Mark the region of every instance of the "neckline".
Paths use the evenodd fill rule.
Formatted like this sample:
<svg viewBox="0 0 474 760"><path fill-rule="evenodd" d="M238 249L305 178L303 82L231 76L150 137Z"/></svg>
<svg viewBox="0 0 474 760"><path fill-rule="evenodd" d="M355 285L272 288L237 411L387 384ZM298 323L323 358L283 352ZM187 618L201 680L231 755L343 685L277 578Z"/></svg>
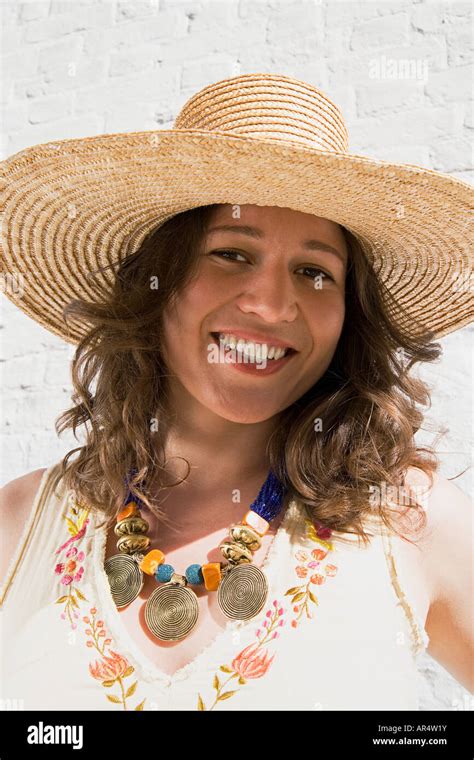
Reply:
<svg viewBox="0 0 474 760"><path fill-rule="evenodd" d="M269 589L266 604L257 616L249 620L239 621L228 619L224 627L217 632L213 639L188 662L170 675L157 666L140 648L126 627L113 599L104 565L107 539L107 525L97 528L98 514L92 516L94 528L92 541L93 573L95 587L102 611L101 617L105 620L113 638L114 646L125 656L129 655L140 669L143 679L149 682L159 682L170 687L179 682L189 678L199 667L213 649L218 650L231 631L240 631L250 625L255 625L260 616L264 614L266 606L274 593L274 586L277 573L273 573L284 538L297 520L300 513L297 498L290 497L283 517L268 548L260 567L267 577Z"/></svg>

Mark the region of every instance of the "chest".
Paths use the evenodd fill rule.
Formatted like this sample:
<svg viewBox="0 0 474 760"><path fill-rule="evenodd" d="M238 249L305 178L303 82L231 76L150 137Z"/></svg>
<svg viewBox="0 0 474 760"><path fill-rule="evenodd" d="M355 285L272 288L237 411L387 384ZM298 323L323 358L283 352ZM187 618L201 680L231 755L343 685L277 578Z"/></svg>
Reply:
<svg viewBox="0 0 474 760"><path fill-rule="evenodd" d="M207 591L203 585L194 585L189 588L196 594L198 609L198 620L192 631L183 639L176 641L166 641L156 638L149 630L145 620L145 610L146 602L158 585L154 577L144 574L144 585L138 597L126 607L117 609L121 623L142 654L162 672L172 676L191 662L202 652L208 648L227 628L229 619L220 609L215 591ZM163 530L160 535L160 541L155 541L152 546L158 546L165 553L165 562L172 565L177 573L183 574L188 566L195 563L218 562L224 560L218 545L228 537L228 529L220 529L204 535L196 535L188 541L177 540L174 531ZM266 558L284 515L280 514L272 523L269 530L261 539L261 545L253 555L253 564L260 568ZM116 538L112 529L107 535L105 559L117 553Z"/></svg>
<svg viewBox="0 0 474 760"><path fill-rule="evenodd" d="M269 581L269 596L261 614L245 625L228 626L206 597L196 637L162 645L144 631L141 608L150 589L143 589L143 598L121 612L115 609L102 563L107 550L115 554L115 540L100 532L80 540L85 572L66 588L59 581L41 602L41 576L30 577L15 587L10 601L13 610L19 610L23 591L28 588L30 614L20 627L15 615L6 615L5 648L9 653L5 663L7 693L25 695L25 707L65 705L89 709L202 709L231 709L409 709L415 705L416 669L410 645L411 631L390 581L387 563L379 541L367 550L335 544L333 549L315 539L295 517L274 536L268 535L255 562L260 565L267 549L273 550L265 571ZM167 559L179 569L197 559L192 546L182 542L169 548ZM212 532L197 538L206 557L224 536L220 529L214 543ZM412 569L401 560L406 553L397 557L398 572L409 578ZM405 595L413 597L413 591L404 586Z"/></svg>
<svg viewBox="0 0 474 760"><path fill-rule="evenodd" d="M90 709L201 709L210 710L301 709L310 710L343 709L416 709L416 671L409 645L409 631L388 579L384 558L379 545L366 552L341 548L326 553L322 545L286 531L277 535L276 553L267 568L270 594L261 614L248 625L210 628L205 621L212 618L212 609L204 620L202 637L160 646L154 639L150 649L146 648L139 609L128 625L125 617L114 608L97 561L99 554L93 551L78 601L78 617L60 617L68 602L49 604L39 610L18 635L17 626L12 625L7 668L6 686L11 694L25 694L25 707L65 705Z"/></svg>
<svg viewBox="0 0 474 760"><path fill-rule="evenodd" d="M379 643L387 635L381 630L388 619L384 620L378 616L379 604L389 606L394 628L408 648L413 633L408 627L403 635L397 616L405 622L406 612L412 606L415 618L423 626L428 612L429 602L423 575L419 548L400 540L390 546L394 554L384 555L381 542L365 554L356 549L339 548L323 557L324 549L298 535L289 541L286 564L282 565L280 583L276 588L282 602L293 587L294 593L289 599L296 602L291 609L293 618L290 624L295 628L299 627L302 619L317 616L320 596L325 599L326 613L319 616L318 633L324 640L334 638L335 631L340 638L355 633L355 620L361 620L359 637L361 646L368 629L379 631L378 638ZM181 640L168 642L157 639L147 628L144 612L147 599L157 587L156 579L145 575L143 591L133 603L116 611L122 626L140 654L160 672L171 678L182 675L203 653L210 652L215 643L225 637L230 622L218 605L216 592L207 592L203 587L193 586L199 609L198 621L192 632ZM220 529L178 546L169 535L164 534L162 545L168 562L181 574L188 565L198 561L221 561L219 543L227 537L227 530ZM260 568L267 558L283 520L281 516L275 520L254 557L254 564ZM112 530L106 540L106 557L116 553L115 537ZM377 585L372 577L374 566L379 563ZM339 573L341 577L337 580L330 575ZM409 605L400 604L400 596ZM330 595L327 587L333 584ZM234 636L232 641L237 642L239 637Z"/></svg>

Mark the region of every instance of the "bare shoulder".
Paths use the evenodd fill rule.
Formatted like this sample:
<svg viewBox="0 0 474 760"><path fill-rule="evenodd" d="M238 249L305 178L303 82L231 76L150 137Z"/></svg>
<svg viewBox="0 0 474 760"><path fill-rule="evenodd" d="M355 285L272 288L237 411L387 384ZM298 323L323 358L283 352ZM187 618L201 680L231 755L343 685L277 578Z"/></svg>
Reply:
<svg viewBox="0 0 474 760"><path fill-rule="evenodd" d="M8 517L8 513L12 512L14 516L22 512L27 511L32 502L37 491L44 473L47 468L39 468L16 478L6 483L0 490L0 508L2 512L2 518Z"/></svg>
<svg viewBox="0 0 474 760"><path fill-rule="evenodd" d="M426 552L438 549L450 541L455 547L461 538L460 531L467 530L472 527L473 509L473 502L465 492L451 481L437 473L432 474L433 481L431 484L427 474L416 468L409 468L406 474L405 483L412 491L423 507L426 517L426 524L422 537L422 542Z"/></svg>
<svg viewBox="0 0 474 760"><path fill-rule="evenodd" d="M422 507L426 518L424 529L415 540L420 551L420 555L425 571L431 601L450 591L450 584L457 579L462 571L461 565L472 550L472 522L474 513L472 500L455 484L438 473L433 474L431 484L429 477L422 471L417 468L409 468L405 477L405 483ZM452 556L451 570L455 573L453 575L446 566ZM463 569L468 573L469 565Z"/></svg>
<svg viewBox="0 0 474 760"><path fill-rule="evenodd" d="M47 468L40 468L12 480L5 484L0 490L0 513L2 522L0 562L0 584L3 583L12 557L20 539L26 522L32 509L33 503L44 473Z"/></svg>
<svg viewBox="0 0 474 760"><path fill-rule="evenodd" d="M426 526L420 540L422 576L429 593L429 609L425 627L430 639L428 653L444 667L464 686L474 693L474 634L472 622L474 590L472 569L473 543L473 502L463 491L452 482L436 473L431 486L427 476L419 470L412 469L407 473L405 481L408 486L417 488L416 497L422 497L426 518Z"/></svg>

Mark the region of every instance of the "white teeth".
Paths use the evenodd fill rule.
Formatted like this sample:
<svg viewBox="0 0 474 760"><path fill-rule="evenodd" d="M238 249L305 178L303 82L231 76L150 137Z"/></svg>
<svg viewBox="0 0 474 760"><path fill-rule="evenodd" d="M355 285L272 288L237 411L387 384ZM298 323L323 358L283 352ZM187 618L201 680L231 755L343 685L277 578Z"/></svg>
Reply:
<svg viewBox="0 0 474 760"><path fill-rule="evenodd" d="M261 362L270 359L276 360L281 358L286 355L288 349L268 345L245 340L229 334L219 334L219 341L226 347L235 349L254 361Z"/></svg>

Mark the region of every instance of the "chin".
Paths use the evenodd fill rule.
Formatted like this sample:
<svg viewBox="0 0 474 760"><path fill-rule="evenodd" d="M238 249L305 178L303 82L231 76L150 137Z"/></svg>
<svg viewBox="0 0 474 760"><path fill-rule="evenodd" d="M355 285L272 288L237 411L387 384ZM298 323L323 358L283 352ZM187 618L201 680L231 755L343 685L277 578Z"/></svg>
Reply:
<svg viewBox="0 0 474 760"><path fill-rule="evenodd" d="M245 408L241 405L234 404L232 407L226 406L222 406L222 400L219 400L219 403L208 405L208 408L220 417L230 422L242 424L254 424L264 422L282 410L273 408L266 409L262 409L262 403L255 404L255 409Z"/></svg>

